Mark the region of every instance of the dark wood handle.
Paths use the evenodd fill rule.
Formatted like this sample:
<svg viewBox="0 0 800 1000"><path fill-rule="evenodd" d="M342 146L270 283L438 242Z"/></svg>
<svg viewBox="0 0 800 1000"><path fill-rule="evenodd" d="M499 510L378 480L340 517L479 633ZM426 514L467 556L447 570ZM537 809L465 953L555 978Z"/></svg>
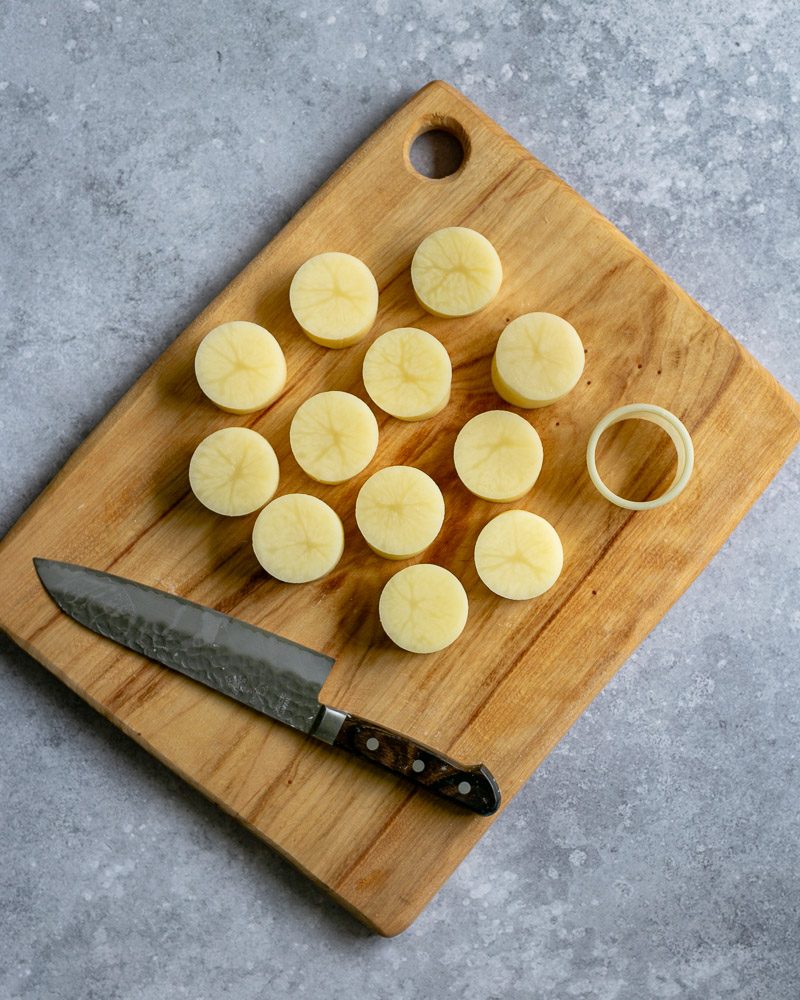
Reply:
<svg viewBox="0 0 800 1000"><path fill-rule="evenodd" d="M482 815L491 815L499 808L501 795L497 783L487 768L482 764L465 766L411 740L407 737L354 716L347 715L333 744L404 777L436 794Z"/></svg>

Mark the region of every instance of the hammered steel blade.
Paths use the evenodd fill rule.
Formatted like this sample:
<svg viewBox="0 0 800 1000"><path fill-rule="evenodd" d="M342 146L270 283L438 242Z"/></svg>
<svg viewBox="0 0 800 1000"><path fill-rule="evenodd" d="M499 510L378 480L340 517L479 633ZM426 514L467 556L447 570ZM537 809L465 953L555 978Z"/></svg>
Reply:
<svg viewBox="0 0 800 1000"><path fill-rule="evenodd" d="M330 657L211 609L133 581L77 565L37 558L34 562L43 586L62 610L84 626L304 733L310 733L321 710L318 696L334 662Z"/></svg>

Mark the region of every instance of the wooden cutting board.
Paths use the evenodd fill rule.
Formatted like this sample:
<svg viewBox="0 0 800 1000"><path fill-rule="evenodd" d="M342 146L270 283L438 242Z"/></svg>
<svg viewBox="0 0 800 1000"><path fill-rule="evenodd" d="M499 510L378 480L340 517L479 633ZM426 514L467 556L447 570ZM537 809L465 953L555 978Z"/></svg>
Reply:
<svg viewBox="0 0 800 1000"><path fill-rule="evenodd" d="M436 81L423 89L377 130L144 375L85 442L0 545L0 624L20 645L117 725L275 848L381 934L394 935L410 924L496 817L478 818L278 724L90 633L57 611L33 574L34 555L79 562L184 595L319 649L337 659L322 696L328 704L380 721L468 762L485 761L499 781L506 805L581 712L714 554L800 438L800 408L724 329L597 212L457 91ZM360 378L361 359L373 335L405 324L422 326L444 342L454 362L453 402L441 415L420 424L405 424L379 414L382 442L371 468L407 462L428 471L442 486L447 506L445 528L424 559L442 564L462 578L470 598L470 619L461 640L440 654L418 657L397 650L383 637L376 612L380 586L399 567L370 553L353 523L354 498L368 472L336 488L314 484L297 468L288 448L288 424L299 402L316 391L338 387L365 397ZM534 309L559 313L576 325L588 352L584 379L563 402L528 414L544 441L544 470L532 493L518 504L549 518L565 543L565 570L557 586L534 602L502 602L479 584L470 555L478 531L490 516L505 508L469 496L455 478L451 452L455 433L469 416L503 404L491 390L490 359L497 336L509 318ZM188 491L187 464L196 442L215 429L242 423L262 431L275 446L282 466L281 492L308 491L328 501L344 520L348 548L337 570L314 585L280 585L261 573L248 544L254 516L224 520L202 509ZM684 495L663 509L635 514L612 506L597 494L585 474L585 448L592 426L613 406L642 401L665 405L683 418L696 443L697 469ZM243 418L221 413L202 398L193 377L193 352L207 330L231 318L256 321L274 332L286 352L290 376L287 392L268 411ZM288 311L288 286L295 269L313 253L334 249L358 255L374 270L381 292L378 322L367 342L337 353L312 345ZM498 299L475 317L451 321L426 315L416 304L408 277L411 253L428 232L447 225L468 225L489 236L503 260L505 279ZM622 489L660 492L671 474L668 448L649 456L654 440L629 423L610 437L603 468ZM463 167L446 179L431 180L415 172L407 156L414 137L436 125L454 132L465 148Z"/></svg>

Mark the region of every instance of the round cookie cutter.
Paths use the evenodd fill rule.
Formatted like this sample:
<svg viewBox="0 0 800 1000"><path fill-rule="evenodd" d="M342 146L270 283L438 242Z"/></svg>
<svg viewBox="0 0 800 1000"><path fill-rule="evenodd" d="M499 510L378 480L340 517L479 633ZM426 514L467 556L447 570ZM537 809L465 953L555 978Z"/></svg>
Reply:
<svg viewBox="0 0 800 1000"><path fill-rule="evenodd" d="M603 497L617 506L631 510L648 510L658 508L673 500L683 491L691 476L694 463L694 450L691 436L679 418L664 408L653 404L633 403L614 409L599 421L589 439L586 456L588 471L593 484ZM596 451L598 442L603 433L614 424L630 419L646 420L662 428L670 437L675 447L677 456L677 470L672 483L665 493L655 499L643 501L628 500L611 491L605 484L599 474L596 462Z"/></svg>

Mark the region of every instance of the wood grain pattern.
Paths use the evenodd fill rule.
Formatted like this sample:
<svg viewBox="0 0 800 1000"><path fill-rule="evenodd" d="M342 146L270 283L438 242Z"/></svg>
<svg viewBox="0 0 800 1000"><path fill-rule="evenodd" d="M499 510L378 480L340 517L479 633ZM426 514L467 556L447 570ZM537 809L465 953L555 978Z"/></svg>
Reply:
<svg viewBox="0 0 800 1000"><path fill-rule="evenodd" d="M337 661L322 694L326 703L405 733L462 761L484 761L498 779L505 805L614 672L711 558L799 440L800 410L784 391L717 323L606 220L455 90L437 81L420 91L376 132L147 372L82 446L4 540L0 553L0 623L16 641L121 728L268 842L382 935L396 934L412 921L494 819L472 816L335 749L324 747L85 631L55 609L36 579L31 559L37 555L103 568L187 596L324 651ZM532 309L557 312L575 324L588 351L584 379L565 400L530 415L544 442L545 466L535 489L521 504L552 521L565 544L565 571L558 585L534 603L502 602L480 585L470 556L475 537L489 516L504 508L469 496L456 480L450 450L457 430L472 414L501 404L490 386L490 360L495 340L509 318ZM314 391L339 387L365 397L358 373L372 335L404 325L424 327L445 343L454 363L453 401L441 415L421 424L407 424L379 415L382 437L378 456L364 475L334 488L314 485L296 467L288 447L288 424L297 405ZM367 474L381 465L414 463L438 480L448 505L445 529L424 558L445 565L464 582L472 606L462 640L440 654L416 658L393 647L382 635L377 616L378 591L397 566L372 554L354 526L354 497ZM248 544L254 516L225 521L202 509L188 493L187 464L197 440L216 428L241 424L255 427L271 440L282 464L281 492L308 491L328 501L344 520L348 546L343 561L327 578L302 588L278 584L261 573ZM596 421L615 405L643 400L675 411L694 435L696 474L677 503L637 514L610 506L592 489L583 464L586 441ZM251 320L269 327L284 347L289 367L289 389L269 410L245 419L219 412L203 399L192 376L193 351L207 330L230 318ZM334 249L356 254L371 266L381 289L379 321L367 342L339 353L316 347L301 334L288 309L288 286L295 269L312 253ZM447 225L469 225L490 237L505 264L502 293L484 312L458 321L423 314L412 294L408 268L414 248L429 231ZM454 129L467 147L464 165L454 176L436 181L416 175L407 158L412 138L435 123ZM623 480L648 469L646 447L632 434L625 450L611 449L613 461L630 463ZM668 482L668 463L662 463L653 492Z"/></svg>

